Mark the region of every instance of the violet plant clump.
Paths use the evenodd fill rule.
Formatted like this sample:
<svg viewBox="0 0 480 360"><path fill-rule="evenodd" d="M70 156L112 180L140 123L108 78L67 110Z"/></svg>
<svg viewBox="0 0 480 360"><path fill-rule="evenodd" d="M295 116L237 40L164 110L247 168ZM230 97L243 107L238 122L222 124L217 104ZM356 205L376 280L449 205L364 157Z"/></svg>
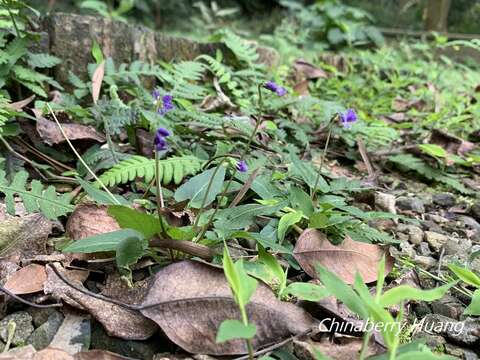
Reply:
<svg viewBox="0 0 480 360"><path fill-rule="evenodd" d="M262 86L266 89L277 94L277 95L281 97L287 94L287 90L283 87L279 85L273 81L268 81Z"/></svg>

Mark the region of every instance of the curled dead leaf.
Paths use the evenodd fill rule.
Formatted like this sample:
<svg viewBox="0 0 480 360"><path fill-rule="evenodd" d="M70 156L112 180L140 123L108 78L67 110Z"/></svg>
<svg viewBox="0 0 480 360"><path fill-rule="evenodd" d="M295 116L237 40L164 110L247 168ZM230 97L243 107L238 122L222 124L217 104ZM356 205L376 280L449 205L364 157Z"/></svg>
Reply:
<svg viewBox="0 0 480 360"><path fill-rule="evenodd" d="M248 352L244 340L233 340L222 343L216 343L216 337L219 326L225 319L241 319L238 307L232 298L231 291L222 270L195 261L183 261L168 266L157 272L150 288L142 304L141 313L156 322L173 342L188 352L215 355L239 355ZM257 349L269 344L278 342L294 334L303 333L314 327L316 323L314 319L302 309L293 304L282 302L277 299L269 287L260 283L247 307L249 321L255 324L258 330L253 340L253 347Z"/></svg>
<svg viewBox="0 0 480 360"><path fill-rule="evenodd" d="M118 305L90 296L79 291L68 285L60 279L49 266L56 266L57 270L76 285L86 290L80 282L74 280L65 269L58 264L53 264L46 267L47 275L47 280L44 287L44 292L64 301L70 305L90 313L96 320L102 324L109 336L119 337L126 340L144 340L149 338L156 332L157 328L156 324L152 321L143 316L138 311L127 309Z"/></svg>
<svg viewBox="0 0 480 360"><path fill-rule="evenodd" d="M377 245L354 241L347 236L340 245L335 245L331 244L326 235L315 229L306 229L299 237L293 252L295 258L306 273L314 278L318 278L315 268L316 264L320 264L336 274L349 284L353 284L355 275L358 272L366 283L376 281L378 264L384 254L386 258L386 262L385 275L391 271L393 264L393 259L381 246Z"/></svg>
<svg viewBox="0 0 480 360"><path fill-rule="evenodd" d="M37 120L36 129L44 143L51 146L57 144L62 143L66 141L57 124L53 121L48 120L42 116L39 111L33 111ZM63 123L62 127L69 140L90 140L102 143L106 141L104 136L96 131L93 127L74 123Z"/></svg>
<svg viewBox="0 0 480 360"><path fill-rule="evenodd" d="M26 266L16 272L10 276L4 286L8 290L17 295L34 293L43 290L43 285L47 278L44 266L35 264L31 264Z"/></svg>
<svg viewBox="0 0 480 360"><path fill-rule="evenodd" d="M92 76L92 99L95 105L97 102L99 97L103 79L105 70L105 62L101 62L97 67L94 72Z"/></svg>
<svg viewBox="0 0 480 360"><path fill-rule="evenodd" d="M115 231L120 229L118 224L107 212L107 206L92 204L82 204L77 206L69 218L66 225L66 231L73 240L77 240L103 233Z"/></svg>

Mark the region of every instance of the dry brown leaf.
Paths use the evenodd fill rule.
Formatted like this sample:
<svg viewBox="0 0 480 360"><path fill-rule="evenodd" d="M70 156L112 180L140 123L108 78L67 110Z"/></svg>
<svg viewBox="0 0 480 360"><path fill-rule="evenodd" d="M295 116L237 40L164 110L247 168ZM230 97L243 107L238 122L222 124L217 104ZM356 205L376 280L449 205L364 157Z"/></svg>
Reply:
<svg viewBox="0 0 480 360"><path fill-rule="evenodd" d="M231 291L222 270L202 263L191 261L184 261L167 266L157 272L142 306L166 302L161 305L142 309L141 313L155 321L172 341L190 353L217 355L238 355L247 353L245 340L233 340L218 344L215 340L219 326L225 319L240 319L238 307L232 298ZM279 301L268 286L260 282L247 308L249 321L255 324L257 328L257 333L253 340L253 345L255 349L269 344L278 342L292 335L304 332L315 326L315 320L302 309L292 304Z"/></svg>
<svg viewBox="0 0 480 360"><path fill-rule="evenodd" d="M439 129L435 129L431 131L430 143L438 145L445 149L448 153L457 155L462 156L471 151L475 149L476 145L473 143L462 139Z"/></svg>
<svg viewBox="0 0 480 360"><path fill-rule="evenodd" d="M309 95L309 92L308 87L309 81L308 80L304 80L299 82L294 86L294 91L300 95L304 96Z"/></svg>
<svg viewBox="0 0 480 360"><path fill-rule="evenodd" d="M46 348L34 354L32 360L74 360L74 358L69 354L63 350L55 348Z"/></svg>
<svg viewBox="0 0 480 360"><path fill-rule="evenodd" d="M324 78L328 78L328 74L322 69L302 59L297 59L294 64L295 74L298 82L303 78L308 80L313 79Z"/></svg>
<svg viewBox="0 0 480 360"><path fill-rule="evenodd" d="M53 264L46 267L47 275L47 281L45 282L44 291L47 294L52 294L55 298L63 300L70 305L88 312L99 322L103 325L108 335L118 337L127 340L145 340L152 336L158 328L154 322L141 315L138 311L130 310L112 303L86 295L66 284L54 273L50 266L56 266L59 271L68 278L76 285L85 289L82 284L72 279L66 271L58 264Z"/></svg>
<svg viewBox="0 0 480 360"><path fill-rule="evenodd" d="M37 292L43 290L43 285L47 278L45 268L44 266L35 264L31 264L19 270L9 277L4 287L9 290L13 293L18 295L23 294L28 294Z"/></svg>
<svg viewBox="0 0 480 360"><path fill-rule="evenodd" d="M77 240L103 233L115 231L120 229L118 224L107 212L107 206L91 204L79 204L68 219L66 226L66 231L73 240Z"/></svg>
<svg viewBox="0 0 480 360"><path fill-rule="evenodd" d="M14 348L4 353L0 353L0 359L3 360L32 360L36 352L35 348L31 345L30 344L25 346L21 347Z"/></svg>
<svg viewBox="0 0 480 360"><path fill-rule="evenodd" d="M358 360L362 348L363 340L359 338L353 338L345 336L340 336L331 341L327 338L322 338L320 342L294 340L294 353L299 359L312 360L316 359L315 355L312 352L312 348L317 350L330 359L337 360ZM373 339L371 339L367 350L366 357L372 356L380 353L383 350L377 345Z"/></svg>
<svg viewBox="0 0 480 360"><path fill-rule="evenodd" d="M99 98L100 93L105 70L105 62L101 62L97 67L94 72L92 76L92 97L94 104L96 104Z"/></svg>
<svg viewBox="0 0 480 360"><path fill-rule="evenodd" d="M367 284L377 279L377 270L378 264L384 254L386 257L386 262L385 275L391 271L393 264L393 258L378 245L371 244L354 241L347 236L340 245L335 245L331 244L326 235L315 229L306 229L298 239L293 253L295 258L305 272L314 278L318 278L315 268L316 264L320 264L337 275L349 284L353 284L355 275L358 272Z"/></svg>
<svg viewBox="0 0 480 360"><path fill-rule="evenodd" d="M7 107L12 109L16 111L22 111L23 108L29 104L35 99L35 95L33 95L23 100L8 104Z"/></svg>
<svg viewBox="0 0 480 360"><path fill-rule="evenodd" d="M48 120L42 116L39 111L33 110L37 120L36 129L44 143L51 146L57 144L62 143L66 141L56 122ZM102 143L105 142L105 137L96 131L94 127L73 123L65 123L61 124L64 131L69 140L90 140Z"/></svg>
<svg viewBox="0 0 480 360"><path fill-rule="evenodd" d="M74 355L74 359L77 360L134 360L134 359L117 354L104 350L90 350L88 351L80 352Z"/></svg>

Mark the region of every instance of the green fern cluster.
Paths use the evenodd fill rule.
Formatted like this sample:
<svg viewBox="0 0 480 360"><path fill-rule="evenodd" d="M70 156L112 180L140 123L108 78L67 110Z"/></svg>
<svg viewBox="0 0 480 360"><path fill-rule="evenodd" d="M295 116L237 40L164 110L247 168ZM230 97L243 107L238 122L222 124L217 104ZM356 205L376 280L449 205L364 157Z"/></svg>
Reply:
<svg viewBox="0 0 480 360"><path fill-rule="evenodd" d="M67 193L61 195L57 194L54 186L49 186L45 189L41 182L37 180L33 180L30 185L30 190L26 189L27 185L28 173L22 170L16 173L11 183L6 179L6 173L0 169L0 192L5 194L5 200L7 212L12 215L15 215L15 195L19 196L23 201L27 213L40 212L48 218L53 220L65 215L74 210L74 206L70 204L72 199L72 195Z"/></svg>
<svg viewBox="0 0 480 360"><path fill-rule="evenodd" d="M47 54L36 54L29 51L28 47L31 41L30 36L16 37L12 40L8 40L8 34L4 32L0 32L0 88L8 87L14 83L19 83L41 97L47 97L46 86L50 85L58 89L62 89L59 83L50 77L38 71L40 69L45 69L50 68L60 63L60 59Z"/></svg>
<svg viewBox="0 0 480 360"><path fill-rule="evenodd" d="M147 183L152 181L155 176L155 160L146 158L142 156L135 155L119 163L103 174L99 179L107 186L114 186L120 184L124 184L137 178L143 178ZM164 185L172 183L179 184L186 176L195 174L201 169L201 163L199 159L193 156L182 156L180 157L173 157L159 161L159 175L160 179Z"/></svg>

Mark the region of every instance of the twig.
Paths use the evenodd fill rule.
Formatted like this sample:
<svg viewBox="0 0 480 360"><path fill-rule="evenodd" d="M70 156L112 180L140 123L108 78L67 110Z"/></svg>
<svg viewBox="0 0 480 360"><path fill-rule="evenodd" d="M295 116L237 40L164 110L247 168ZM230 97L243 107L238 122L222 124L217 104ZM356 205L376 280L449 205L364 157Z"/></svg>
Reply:
<svg viewBox="0 0 480 360"><path fill-rule="evenodd" d="M48 103L46 103L46 105L48 109L55 121L61 132L63 136L78 159L87 170L92 176L100 185L103 189L111 198L115 204L120 205L120 203L104 184L96 175L86 163L68 138L64 130L53 111Z"/></svg>
<svg viewBox="0 0 480 360"><path fill-rule="evenodd" d="M366 147L363 141L359 136L356 140L357 140L357 146L363 161L367 169L368 175L370 180L374 180L376 178L376 174L374 169L369 158Z"/></svg>
<svg viewBox="0 0 480 360"><path fill-rule="evenodd" d="M229 208L235 207L242 199L246 193L250 188L253 182L256 178L261 168L257 168L252 172L247 180L237 194L231 203L228 207Z"/></svg>
<svg viewBox="0 0 480 360"><path fill-rule="evenodd" d="M40 304L36 304L27 300L26 300L15 294L10 291L4 287L0 285L0 292L2 292L6 294L16 300L24 304L37 308L45 308L60 307L64 306L61 304L48 304L44 305Z"/></svg>
<svg viewBox="0 0 480 360"><path fill-rule="evenodd" d="M7 141L0 134L0 140L4 145L10 153L24 161L32 166L37 172L41 178L45 181L47 181L47 179L37 168L37 164L33 161L27 158L13 149Z"/></svg>

